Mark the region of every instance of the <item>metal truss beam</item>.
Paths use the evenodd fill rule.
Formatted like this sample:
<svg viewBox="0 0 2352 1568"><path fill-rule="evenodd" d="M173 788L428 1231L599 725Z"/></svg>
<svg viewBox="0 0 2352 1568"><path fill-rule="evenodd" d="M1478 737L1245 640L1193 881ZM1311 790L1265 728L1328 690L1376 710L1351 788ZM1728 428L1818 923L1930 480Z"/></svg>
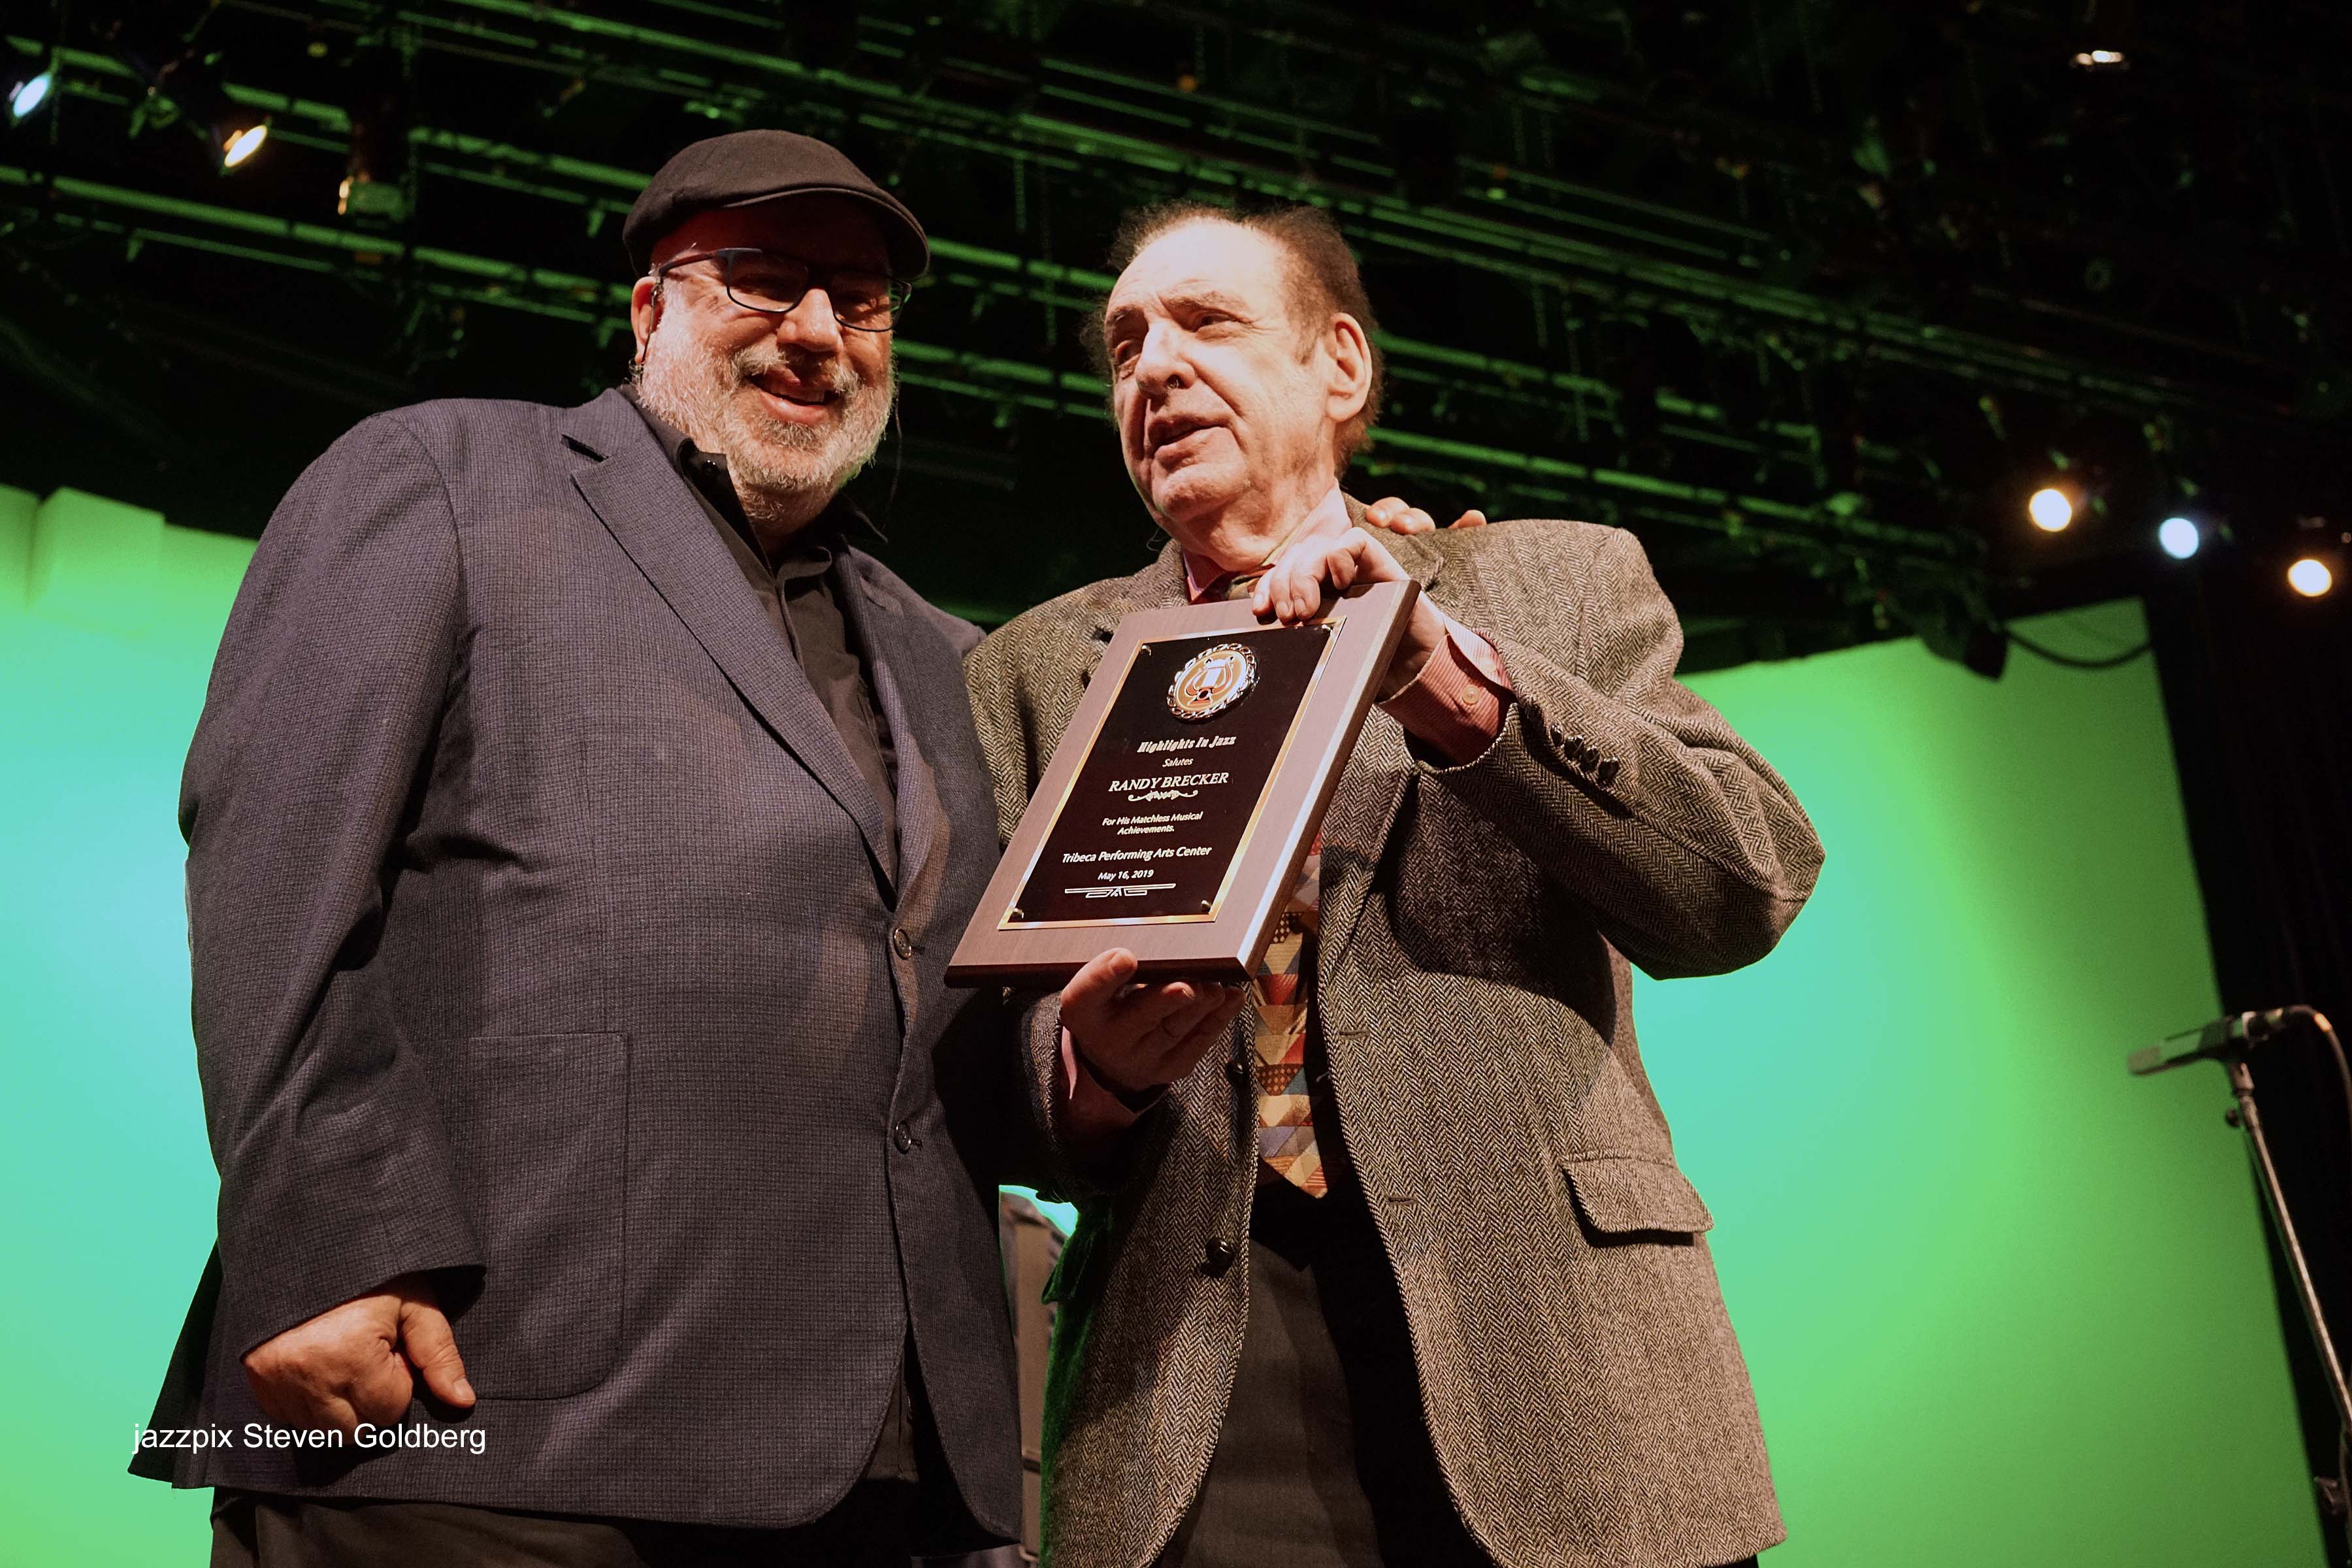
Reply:
<svg viewBox="0 0 2352 1568"><path fill-rule="evenodd" d="M817 67L780 54L532 0L419 0L391 11L431 47L451 47L753 116L790 104L883 134L914 135L1066 177L1106 165L1161 187L1323 204L1368 248L1460 262L1559 296L1680 317L1712 332L1734 324L1819 335L1907 366L1986 386L2140 413L2214 411L2238 420L2280 420L2279 403L2163 375L2118 374L2111 365L2032 342L1937 324L1897 310L1840 302L1758 277L1778 243L1752 226L1724 224L1514 168L1521 192L1491 198L1474 181L1454 205L1421 206L1389 193L1396 178L1381 141L1360 130L1207 94L1177 95L1167 84L1040 56L1038 105L1080 102L1098 118L1082 121L1034 108L993 110L914 91L885 74L903 65L907 28L877 17L863 17L856 70ZM354 29L380 22L380 8L353 0L324 0L319 10ZM774 19L696 4L680 17L772 26ZM290 19L298 14L246 0L230 4ZM1160 107L1173 96L1188 112L1178 116ZM2147 241L2132 253L2159 255L2165 248ZM1811 178L1836 160L1816 154ZM2095 322L2127 337L2129 322Z"/></svg>
<svg viewBox="0 0 2352 1568"><path fill-rule="evenodd" d="M619 331L628 301L628 285L339 226L301 222L154 193L0 164L0 191L15 204L129 246L157 243L317 273L384 280L405 276L433 296L473 305L526 311L605 335ZM1976 554L1961 535L1906 528L1831 510L1454 438L1442 434L1384 426L1375 432L1371 469L1488 485L1499 479L1534 499L1602 499L1633 516L1711 532L1758 549L1793 549L1824 563L1862 559L1886 570L1908 566L1967 572ZM1101 386L1092 376L1001 356L971 353L901 332L896 341L900 379L910 386L1046 414L1099 419L1105 411Z"/></svg>

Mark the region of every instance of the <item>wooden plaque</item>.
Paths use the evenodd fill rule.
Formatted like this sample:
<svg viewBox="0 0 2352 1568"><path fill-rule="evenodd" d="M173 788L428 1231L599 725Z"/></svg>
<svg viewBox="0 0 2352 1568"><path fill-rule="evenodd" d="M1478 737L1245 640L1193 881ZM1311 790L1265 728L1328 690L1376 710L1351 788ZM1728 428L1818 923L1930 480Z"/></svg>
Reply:
<svg viewBox="0 0 2352 1568"><path fill-rule="evenodd" d="M1244 979L1261 958L1419 593L1410 581L1362 587L1330 604L1318 620L1292 627L1259 623L1245 600L1138 612L1121 621L1055 752L947 972L950 982L1057 987L1096 953L1118 946L1135 952L1143 976Z"/></svg>

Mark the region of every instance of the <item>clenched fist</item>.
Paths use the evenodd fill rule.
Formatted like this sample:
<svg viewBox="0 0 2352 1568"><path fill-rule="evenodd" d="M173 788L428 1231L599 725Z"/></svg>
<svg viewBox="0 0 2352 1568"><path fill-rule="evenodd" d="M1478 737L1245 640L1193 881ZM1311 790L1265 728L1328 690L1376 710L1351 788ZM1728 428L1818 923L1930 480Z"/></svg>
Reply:
<svg viewBox="0 0 2352 1568"><path fill-rule="evenodd" d="M263 1342L242 1358L248 1383L262 1411L276 1422L299 1428L332 1427L351 1436L360 1424L388 1425L398 1422L411 1402L417 1376L436 1398L449 1405L467 1409L477 1403L448 1321L425 1275L411 1274L394 1279L376 1292L353 1299Z"/></svg>

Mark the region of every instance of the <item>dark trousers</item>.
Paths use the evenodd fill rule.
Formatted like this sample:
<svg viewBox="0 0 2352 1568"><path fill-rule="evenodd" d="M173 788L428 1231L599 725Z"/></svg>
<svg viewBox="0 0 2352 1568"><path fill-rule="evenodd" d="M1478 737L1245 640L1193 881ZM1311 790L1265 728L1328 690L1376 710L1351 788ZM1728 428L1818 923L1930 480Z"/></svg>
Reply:
<svg viewBox="0 0 2352 1568"><path fill-rule="evenodd" d="M1233 1395L1203 1486L1160 1563L1171 1568L1490 1568L1453 1508L1429 1444L1402 1308L1361 1195L1342 1167L1325 1198L1311 1198L1285 1182L1260 1186L1252 1220L1248 1321Z"/></svg>
<svg viewBox="0 0 2352 1568"><path fill-rule="evenodd" d="M1160 1568L1491 1568L1491 1560L1473 1541L1450 1500L1428 1437L1402 1305L1360 1192L1341 1166L1326 1197L1313 1199L1285 1182L1260 1186L1252 1218L1248 1320L1233 1395L1202 1488L1159 1563Z"/></svg>
<svg viewBox="0 0 2352 1568"><path fill-rule="evenodd" d="M860 1482L844 1503L817 1521L791 1530L763 1530L529 1513L431 1502L385 1501L224 1493L213 1521L213 1568L909 1568L909 1482Z"/></svg>

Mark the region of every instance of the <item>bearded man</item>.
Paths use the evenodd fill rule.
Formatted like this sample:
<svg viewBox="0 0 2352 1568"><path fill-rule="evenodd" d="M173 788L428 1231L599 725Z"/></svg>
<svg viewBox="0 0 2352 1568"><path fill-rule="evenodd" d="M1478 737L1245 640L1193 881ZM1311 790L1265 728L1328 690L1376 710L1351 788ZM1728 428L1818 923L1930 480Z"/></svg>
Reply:
<svg viewBox="0 0 2352 1568"><path fill-rule="evenodd" d="M1712 1220L1681 1172L1634 1040L1629 963L1659 976L1724 972L1766 954L1811 890L1821 846L1786 785L1709 706L1675 680L1679 627L1633 535L1581 522L1533 521L1382 542L1338 482L1378 414L1381 367L1362 281L1338 228L1312 208L1247 216L1180 206L1132 220L1101 321L1114 423L1135 488L1171 540L1152 566L1044 604L990 637L970 662L976 716L1009 833L1118 622L1139 610L1245 595L1264 618L1299 623L1351 584L1414 578L1423 590L1239 1023L1218 1045L1118 1038L1076 988L1024 1008L1035 1113L1081 1215L1050 1290L1061 1301L1045 1418L1046 1552L1058 1568L1692 1568L1744 1561L1781 1536L1754 1403L1703 1238Z"/></svg>
<svg viewBox="0 0 2352 1568"><path fill-rule="evenodd" d="M697 143L654 177L625 223L638 374L582 407L446 401L392 411L356 426L307 471L268 525L226 632L184 782L197 1053L221 1190L218 1237L134 1470L217 1490L215 1563L890 1564L1009 1542L1022 1510L1013 1373L997 1254L994 1138L1020 1118L992 1097L995 998L943 988L945 961L997 858L995 817L960 672L977 631L927 605L856 543L865 521L839 490L877 449L892 404L891 332L929 252L914 216L830 146L764 130ZM1135 1004L1180 1034L1228 999L1161 988Z"/></svg>

